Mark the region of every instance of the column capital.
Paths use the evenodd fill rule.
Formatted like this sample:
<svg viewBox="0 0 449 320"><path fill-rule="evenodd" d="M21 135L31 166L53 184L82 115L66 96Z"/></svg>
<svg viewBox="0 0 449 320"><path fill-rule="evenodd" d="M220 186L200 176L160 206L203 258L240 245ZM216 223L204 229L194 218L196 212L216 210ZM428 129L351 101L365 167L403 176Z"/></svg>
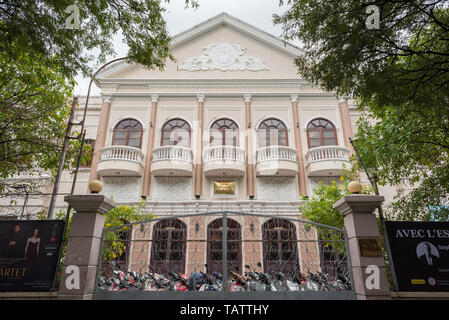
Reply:
<svg viewBox="0 0 449 320"><path fill-rule="evenodd" d="M292 103L296 103L298 100L298 94L292 94L291 96L290 94L291 101Z"/></svg>
<svg viewBox="0 0 449 320"><path fill-rule="evenodd" d="M342 97L338 97L338 101L340 105L342 103L347 103L347 99L346 99Z"/></svg>
<svg viewBox="0 0 449 320"><path fill-rule="evenodd" d="M151 97L151 99L153 103L157 103L159 99L159 95L157 94L152 94Z"/></svg>
<svg viewBox="0 0 449 320"><path fill-rule="evenodd" d="M64 197L64 201L68 202L71 207L75 209L77 213L94 213L105 214L115 207L117 205L113 201L104 195L98 194L88 194L86 195L69 195Z"/></svg>
<svg viewBox="0 0 449 320"><path fill-rule="evenodd" d="M205 95L206 94L197 94L197 98L198 102L202 103L203 101L204 103Z"/></svg>
<svg viewBox="0 0 449 320"><path fill-rule="evenodd" d="M342 198L333 204L333 208L340 212L345 216L349 214L370 214L386 199L382 196L373 195L357 194L350 194L352 195L347 195Z"/></svg>
<svg viewBox="0 0 449 320"><path fill-rule="evenodd" d="M103 99L103 103L109 103L109 105L112 101L112 96L108 95L102 96Z"/></svg>
<svg viewBox="0 0 449 320"><path fill-rule="evenodd" d="M245 103L251 102L252 96L251 94L244 94L244 99Z"/></svg>

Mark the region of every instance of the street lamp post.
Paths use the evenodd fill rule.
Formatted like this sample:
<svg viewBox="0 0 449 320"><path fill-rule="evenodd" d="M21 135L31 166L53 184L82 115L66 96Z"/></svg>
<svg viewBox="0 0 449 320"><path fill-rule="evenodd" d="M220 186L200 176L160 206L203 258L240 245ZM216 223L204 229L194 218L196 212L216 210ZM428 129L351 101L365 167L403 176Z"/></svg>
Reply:
<svg viewBox="0 0 449 320"><path fill-rule="evenodd" d="M118 61L127 59L129 57L122 57L110 61L101 66L91 77L88 89L82 121L78 123L72 123L75 112L75 108L78 100L77 96L73 98L71 113L70 115L65 137L58 168L50 203L47 215L48 219L52 219L57 194L59 188L60 178L63 168L66 156L68 145L68 141L73 138L69 137L73 125L81 126L80 135L77 139L80 139L83 134L85 125L85 121L88 103L92 84L95 78L100 71L107 66ZM76 182L76 177L72 182L72 193ZM75 172L75 176L79 169L79 165L78 163Z"/></svg>

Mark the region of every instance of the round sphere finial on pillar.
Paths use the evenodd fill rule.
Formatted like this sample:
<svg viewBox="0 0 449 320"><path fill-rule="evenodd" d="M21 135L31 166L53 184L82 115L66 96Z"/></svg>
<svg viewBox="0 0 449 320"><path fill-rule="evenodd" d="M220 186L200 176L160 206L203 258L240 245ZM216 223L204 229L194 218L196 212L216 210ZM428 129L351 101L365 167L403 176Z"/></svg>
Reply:
<svg viewBox="0 0 449 320"><path fill-rule="evenodd" d="M103 188L103 185L101 181L97 180L93 180L93 181L89 183L88 187L91 193L96 194L101 192Z"/></svg>
<svg viewBox="0 0 449 320"><path fill-rule="evenodd" d="M351 181L348 185L347 187L348 191L352 193L353 194L359 194L362 190L362 186L360 182L358 181Z"/></svg>

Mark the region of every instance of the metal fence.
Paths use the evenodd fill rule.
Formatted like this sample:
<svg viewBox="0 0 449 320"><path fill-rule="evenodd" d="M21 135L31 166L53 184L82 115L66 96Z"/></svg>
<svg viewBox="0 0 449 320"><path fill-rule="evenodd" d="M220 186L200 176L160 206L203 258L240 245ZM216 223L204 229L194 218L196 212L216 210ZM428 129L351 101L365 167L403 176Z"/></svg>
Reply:
<svg viewBox="0 0 449 320"><path fill-rule="evenodd" d="M298 219L293 216L278 216L224 211L196 214L169 216L104 229L102 239L96 288L94 298L99 299L281 299L354 299L353 284L345 230ZM221 286L216 290L198 291L199 286L177 292L174 286L159 287L147 286L141 290L112 291L99 285L100 279L108 279L113 277L113 269L160 276L168 281L175 282L171 277L175 273L191 275L197 273L221 275ZM253 290L248 283L237 292L235 284L251 278L251 274L262 274L266 276L267 291ZM308 282L318 278L325 279L327 283L317 288L309 286ZM348 279L347 287L342 289L335 285L341 279ZM285 287L285 290L276 290L273 285L274 279L278 280L277 284ZM288 284L296 283L295 288L302 288L292 291Z"/></svg>

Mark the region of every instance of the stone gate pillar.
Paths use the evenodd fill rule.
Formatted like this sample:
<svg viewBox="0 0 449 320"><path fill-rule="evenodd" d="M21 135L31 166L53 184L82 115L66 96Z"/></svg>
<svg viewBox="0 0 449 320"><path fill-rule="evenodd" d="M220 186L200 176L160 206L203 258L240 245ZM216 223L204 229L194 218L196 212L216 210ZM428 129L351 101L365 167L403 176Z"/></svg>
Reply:
<svg viewBox="0 0 449 320"><path fill-rule="evenodd" d="M384 200L383 196L359 194L352 194L344 197L337 201L332 207L344 214L344 225L347 232L349 251L354 282L354 287L356 298L360 300L375 299L390 299L390 294L388 282L386 274L384 259L380 251L380 237L376 217L373 212Z"/></svg>
<svg viewBox="0 0 449 320"><path fill-rule="evenodd" d="M106 196L98 194L89 194L87 195L75 195L65 196L64 200L76 211L73 215L72 219L71 228L67 244L67 248L58 295L58 299L71 299L88 300L93 298L93 293L94 289L100 251L101 239L105 219L104 215L115 207L114 203Z"/></svg>

